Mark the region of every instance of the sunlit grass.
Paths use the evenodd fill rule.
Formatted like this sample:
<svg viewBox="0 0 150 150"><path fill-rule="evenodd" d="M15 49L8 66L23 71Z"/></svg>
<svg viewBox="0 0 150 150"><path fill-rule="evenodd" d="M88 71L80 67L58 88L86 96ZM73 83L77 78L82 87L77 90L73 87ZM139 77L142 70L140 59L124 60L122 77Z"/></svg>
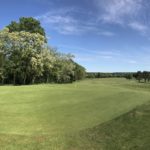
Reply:
<svg viewBox="0 0 150 150"><path fill-rule="evenodd" d="M4 86L0 87L0 144L2 149L20 150L29 149L59 150L68 148L68 150L73 149L74 143L78 143L79 138L75 138L76 141L70 141L79 135L83 131L87 131L87 129L92 128L115 118L131 110L137 106L146 103L150 100L150 94L149 89L150 85L148 84L143 88L144 84L140 84L135 81L130 81L123 79L95 79L93 80L87 80L78 82L71 84L60 84L62 85L55 84L24 86ZM80 149L80 145L79 147L75 149ZM82 149L84 146L82 144Z"/></svg>

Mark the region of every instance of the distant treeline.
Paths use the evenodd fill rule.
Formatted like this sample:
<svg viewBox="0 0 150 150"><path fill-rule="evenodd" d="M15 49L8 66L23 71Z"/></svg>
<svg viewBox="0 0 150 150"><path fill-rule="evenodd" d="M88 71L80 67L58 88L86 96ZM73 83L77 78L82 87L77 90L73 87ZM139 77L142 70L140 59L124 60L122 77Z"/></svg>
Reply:
<svg viewBox="0 0 150 150"><path fill-rule="evenodd" d="M149 71L145 71L141 72L143 71L140 71L136 72L118 72L110 73L94 72L87 72L86 75L87 78L122 78L131 79L135 79L139 81L140 82L144 81L145 82L150 82L150 73Z"/></svg>
<svg viewBox="0 0 150 150"><path fill-rule="evenodd" d="M135 78L140 82L144 81L145 82L150 82L150 72L148 71L142 71L144 72L139 71L132 76Z"/></svg>
<svg viewBox="0 0 150 150"><path fill-rule="evenodd" d="M109 73L95 72L87 72L86 77L89 78L125 78L129 79L133 77L135 73L133 72L119 72Z"/></svg>

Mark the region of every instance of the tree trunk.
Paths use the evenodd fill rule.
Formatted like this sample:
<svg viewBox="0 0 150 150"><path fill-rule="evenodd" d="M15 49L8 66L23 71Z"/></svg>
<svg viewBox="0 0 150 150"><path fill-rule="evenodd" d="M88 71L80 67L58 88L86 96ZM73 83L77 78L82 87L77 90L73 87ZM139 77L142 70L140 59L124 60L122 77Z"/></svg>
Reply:
<svg viewBox="0 0 150 150"><path fill-rule="evenodd" d="M14 71L13 79L13 83L15 86L16 82L16 73Z"/></svg>
<svg viewBox="0 0 150 150"><path fill-rule="evenodd" d="M49 76L47 76L46 83L49 83Z"/></svg>
<svg viewBox="0 0 150 150"><path fill-rule="evenodd" d="M35 82L35 77L33 77L32 80L32 84L36 83Z"/></svg>
<svg viewBox="0 0 150 150"><path fill-rule="evenodd" d="M26 82L26 74L24 77L23 83L25 86Z"/></svg>

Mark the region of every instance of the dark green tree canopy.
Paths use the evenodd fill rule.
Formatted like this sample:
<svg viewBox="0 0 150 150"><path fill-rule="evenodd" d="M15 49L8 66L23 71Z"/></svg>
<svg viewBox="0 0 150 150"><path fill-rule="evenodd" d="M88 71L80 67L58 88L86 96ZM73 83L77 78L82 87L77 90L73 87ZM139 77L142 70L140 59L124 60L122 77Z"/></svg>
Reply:
<svg viewBox="0 0 150 150"><path fill-rule="evenodd" d="M9 28L9 32L17 32L24 31L32 33L38 33L44 36L45 38L45 32L43 27L42 29L40 22L37 20L31 17L21 17L19 20L19 22L12 21L7 27Z"/></svg>

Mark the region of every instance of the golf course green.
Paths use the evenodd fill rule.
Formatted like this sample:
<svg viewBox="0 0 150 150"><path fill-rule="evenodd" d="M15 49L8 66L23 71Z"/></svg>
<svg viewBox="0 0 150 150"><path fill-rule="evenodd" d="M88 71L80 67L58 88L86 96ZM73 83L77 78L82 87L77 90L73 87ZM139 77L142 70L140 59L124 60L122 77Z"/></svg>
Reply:
<svg viewBox="0 0 150 150"><path fill-rule="evenodd" d="M142 119L143 109L147 113L146 117L150 118L150 110L149 106L150 96L150 83L139 83L134 80L112 78L108 79L92 79L76 82L72 84L44 84L24 86L0 86L0 150L123 150L136 149L140 150L138 143L141 142L140 146L144 145L147 146L144 150L148 150L147 143L149 143L147 138L143 144L136 130L142 132L144 136L150 130L148 127L150 120ZM130 145L131 140L136 139L136 140ZM135 112L139 112L138 117ZM148 138L150 134L145 137ZM138 135L139 139L135 137ZM144 129L144 131L140 130Z"/></svg>

